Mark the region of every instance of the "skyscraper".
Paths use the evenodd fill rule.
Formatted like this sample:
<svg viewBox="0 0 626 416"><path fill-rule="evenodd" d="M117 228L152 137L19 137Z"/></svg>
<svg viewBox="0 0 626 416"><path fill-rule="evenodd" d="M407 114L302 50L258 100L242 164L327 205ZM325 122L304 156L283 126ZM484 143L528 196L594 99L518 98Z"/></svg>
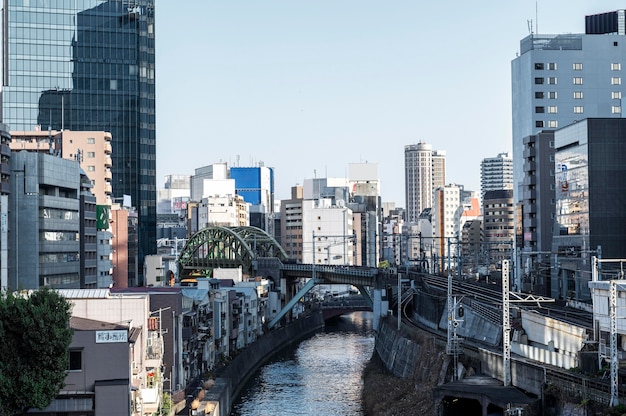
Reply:
<svg viewBox="0 0 626 416"><path fill-rule="evenodd" d="M156 252L155 62L154 0L121 1L83 0L79 2L46 2L44 6L35 3L4 1L3 22L2 120L12 131L27 131L39 128L43 129L85 131L106 131L112 134L112 189L114 198L130 195L139 215L139 247L138 260L142 265L144 256Z"/></svg>
<svg viewBox="0 0 626 416"><path fill-rule="evenodd" d="M622 82L626 68L626 41L624 25L625 14L624 9L585 17L585 34L560 34L556 35L532 34L521 40L519 56L512 61L512 116L515 203L522 199L524 137L535 134L544 129L558 129L588 117L607 117L620 118L622 114L622 95L626 90L626 82Z"/></svg>
<svg viewBox="0 0 626 416"><path fill-rule="evenodd" d="M445 182L445 151L433 151L431 145L421 141L419 143L405 146L405 196L407 219L408 222L417 222L422 211L433 206L433 191L439 187L444 186Z"/></svg>

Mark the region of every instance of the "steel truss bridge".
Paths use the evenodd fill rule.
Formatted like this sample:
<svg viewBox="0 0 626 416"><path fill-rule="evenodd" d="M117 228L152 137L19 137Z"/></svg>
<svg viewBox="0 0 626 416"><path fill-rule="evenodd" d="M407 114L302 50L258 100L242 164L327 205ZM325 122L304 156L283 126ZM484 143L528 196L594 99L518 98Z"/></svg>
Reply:
<svg viewBox="0 0 626 416"><path fill-rule="evenodd" d="M271 279L278 288L281 278L286 278L292 288L291 298L269 324L270 328L276 325L316 284L346 284L356 286L369 306L373 307L371 288L383 288L388 280L396 281L397 276L390 274L388 269L381 269L369 267L299 264L289 257L277 241L264 231L256 227L245 226L231 227L211 226L197 232L187 241L178 258L178 270L180 280L193 276L211 276L211 270L218 268L242 268L242 273L252 276L260 276ZM297 285L303 277L309 280L296 292Z"/></svg>

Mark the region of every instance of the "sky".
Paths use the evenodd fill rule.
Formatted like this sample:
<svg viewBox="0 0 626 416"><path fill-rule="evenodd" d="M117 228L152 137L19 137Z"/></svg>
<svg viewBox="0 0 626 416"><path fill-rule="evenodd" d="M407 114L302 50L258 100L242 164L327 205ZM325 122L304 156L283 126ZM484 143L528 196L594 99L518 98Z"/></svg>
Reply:
<svg viewBox="0 0 626 416"><path fill-rule="evenodd" d="M423 141L447 153L446 182L464 185L466 190L480 191L480 160L511 150L511 62L519 51L519 41L530 34L584 33L584 16L626 8L624 1L604 0L485 1L356 0L255 0L189 0L185 2L158 0L156 4L156 53L157 187L163 187L165 174L193 174L195 169L220 161L243 167L263 165L274 168L276 200L290 198L290 188L314 177L347 177L349 163L377 163L383 201L404 207L404 146Z"/></svg>

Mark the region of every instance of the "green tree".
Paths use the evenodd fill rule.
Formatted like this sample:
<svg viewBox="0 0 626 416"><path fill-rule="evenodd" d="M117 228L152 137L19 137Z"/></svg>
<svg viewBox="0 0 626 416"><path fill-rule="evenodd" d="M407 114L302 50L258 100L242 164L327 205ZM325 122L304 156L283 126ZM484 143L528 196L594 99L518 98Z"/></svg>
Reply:
<svg viewBox="0 0 626 416"><path fill-rule="evenodd" d="M68 363L68 350L72 337L69 321L71 314L71 304L54 290L42 289L28 295L0 294L0 415L15 415L24 413L31 408L43 409L53 400L64 385Z"/></svg>
<svg viewBox="0 0 626 416"><path fill-rule="evenodd" d="M162 398L160 414L162 416L168 416L171 414L172 408L172 399L169 393L163 393Z"/></svg>

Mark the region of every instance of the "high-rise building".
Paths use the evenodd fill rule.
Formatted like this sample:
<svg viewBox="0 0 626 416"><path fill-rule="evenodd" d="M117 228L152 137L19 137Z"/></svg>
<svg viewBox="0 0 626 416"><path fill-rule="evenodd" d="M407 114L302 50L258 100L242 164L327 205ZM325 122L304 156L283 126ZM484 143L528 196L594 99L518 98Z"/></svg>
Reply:
<svg viewBox="0 0 626 416"><path fill-rule="evenodd" d="M556 131L554 135L556 172L555 182L555 198L556 202L554 236L552 242L552 252L557 254L551 270L551 295L555 298L571 298L581 301L591 301L589 284L592 272L591 256L600 256L604 259L623 259L626 255L626 213L623 208L626 183L626 168L622 156L626 151L626 119L599 118L583 120L576 124ZM620 278L624 273L616 266L612 271L608 265L602 269L606 275L605 279Z"/></svg>
<svg viewBox="0 0 626 416"><path fill-rule="evenodd" d="M496 157L484 158L481 163L481 198L484 197L485 192L493 190L513 189L513 159L509 153L499 153Z"/></svg>
<svg viewBox="0 0 626 416"><path fill-rule="evenodd" d="M76 2L4 2L3 22L2 120L13 131L27 131L38 129L110 132L112 137L112 194L115 199L129 194L138 211L139 261L142 265L144 255L156 253L156 222L155 45L154 0L138 0L131 2L91 0Z"/></svg>
<svg viewBox="0 0 626 416"><path fill-rule="evenodd" d="M417 144L409 145L405 145L405 196L407 219L408 222L417 222L422 211L433 206L433 200L434 190L445 185L445 151L433 151L431 145L421 141Z"/></svg>
<svg viewBox="0 0 626 416"><path fill-rule="evenodd" d="M624 10L587 16L585 34L565 34L551 35L534 33L521 40L519 55L512 62L512 118L514 181L515 203L522 199L524 137L536 134L543 129L557 129L588 117L603 117L620 118L622 114L622 96L626 91L624 71L626 71L626 41L624 25Z"/></svg>

